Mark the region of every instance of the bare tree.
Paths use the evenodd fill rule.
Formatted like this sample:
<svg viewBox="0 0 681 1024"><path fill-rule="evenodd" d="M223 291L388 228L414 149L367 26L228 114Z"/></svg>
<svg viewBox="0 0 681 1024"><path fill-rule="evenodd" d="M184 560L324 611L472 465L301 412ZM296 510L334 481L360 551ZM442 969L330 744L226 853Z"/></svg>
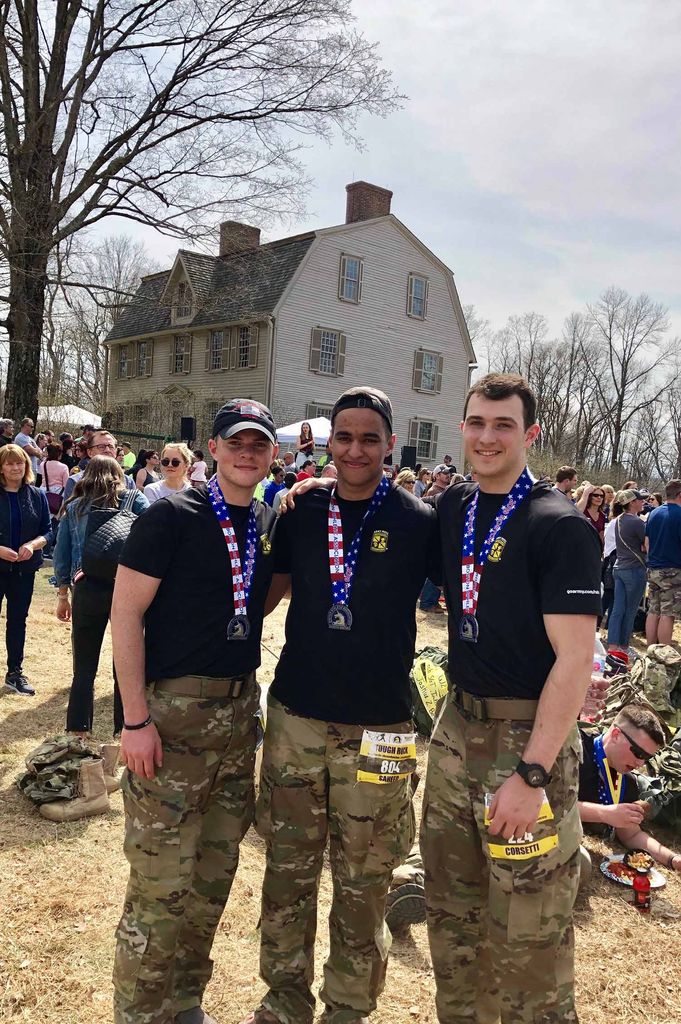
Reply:
<svg viewBox="0 0 681 1024"><path fill-rule="evenodd" d="M103 397L104 375L104 353L101 342L120 314L122 307L135 293L141 276L157 269L142 243L124 235L106 237L93 247L75 252L71 249L66 260L60 260L56 275L61 283L49 287L47 293L43 353L41 394L44 404L58 404L63 401L99 410Z"/></svg>
<svg viewBox="0 0 681 1024"><path fill-rule="evenodd" d="M657 400L669 386L664 380L656 384L656 373L670 356L676 343L665 344L664 334L668 329L667 310L643 294L635 298L623 290L612 287L607 289L596 303L588 307L593 333L604 353L603 363L592 376L603 418L609 432L611 461L614 466L621 462L623 440L627 427L641 410Z"/></svg>
<svg viewBox="0 0 681 1024"><path fill-rule="evenodd" d="M11 341L5 415L36 414L42 328L50 255L76 233L113 214L156 227L170 234L201 236L209 213L229 207L234 214L292 209L306 187L293 139L337 131L353 139L357 116L362 110L385 115L399 101L372 45L350 28L350 0L94 0L89 6L81 0L0 0L0 97L4 130L0 142L0 252L9 270L9 288L0 295L8 310L2 323Z"/></svg>

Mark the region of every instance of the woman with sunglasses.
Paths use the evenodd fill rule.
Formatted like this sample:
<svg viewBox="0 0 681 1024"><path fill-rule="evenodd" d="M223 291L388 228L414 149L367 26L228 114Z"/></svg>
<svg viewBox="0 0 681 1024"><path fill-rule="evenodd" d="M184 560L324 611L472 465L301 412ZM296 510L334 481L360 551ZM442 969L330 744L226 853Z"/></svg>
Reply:
<svg viewBox="0 0 681 1024"><path fill-rule="evenodd" d="M130 472L138 489L143 492L146 486L158 481L159 477L157 472L159 461L159 457L157 451L151 450L141 449L136 462Z"/></svg>
<svg viewBox="0 0 681 1024"><path fill-rule="evenodd" d="M159 481L148 485L144 487L144 494L150 504L162 498L171 496L190 487L189 474L193 460L192 454L187 445L181 442L173 442L165 445L162 451L160 463L163 478Z"/></svg>
<svg viewBox="0 0 681 1024"><path fill-rule="evenodd" d="M584 513L590 523L598 533L602 549L604 542L604 536L607 519L603 509L605 502L605 493L602 487L597 486L587 483L584 487L583 491L576 503L576 507Z"/></svg>

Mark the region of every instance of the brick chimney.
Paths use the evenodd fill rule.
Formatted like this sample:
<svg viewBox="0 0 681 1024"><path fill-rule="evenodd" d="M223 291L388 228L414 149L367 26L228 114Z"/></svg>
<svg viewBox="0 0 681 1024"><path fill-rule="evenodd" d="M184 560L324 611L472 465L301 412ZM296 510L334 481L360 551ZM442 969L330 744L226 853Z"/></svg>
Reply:
<svg viewBox="0 0 681 1024"><path fill-rule="evenodd" d="M258 248L260 241L261 229L235 221L227 221L220 224L219 256L226 256L241 252Z"/></svg>
<svg viewBox="0 0 681 1024"><path fill-rule="evenodd" d="M347 197L346 202L346 224L386 215L390 213L391 203L393 192L389 190L376 186L364 181L357 181L346 186Z"/></svg>

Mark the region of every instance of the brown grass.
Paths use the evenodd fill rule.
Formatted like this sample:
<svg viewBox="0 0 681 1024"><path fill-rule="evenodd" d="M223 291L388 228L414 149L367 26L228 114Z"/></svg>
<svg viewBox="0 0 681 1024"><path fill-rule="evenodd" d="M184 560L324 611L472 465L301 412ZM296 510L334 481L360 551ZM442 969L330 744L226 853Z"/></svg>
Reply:
<svg viewBox="0 0 681 1024"><path fill-rule="evenodd" d="M128 871L121 850L123 816L120 793L113 796L110 815L59 826L43 819L13 784L27 753L43 739L62 730L70 678L70 631L53 617L54 595L42 573L30 617L26 671L39 690L35 698L0 697L0 967L0 1021L51 1024L102 1024L111 1020L111 972L114 930L120 911ZM662 894L656 896L649 921L625 903L625 892L596 873L587 898L579 901L577 912L577 992L582 1021L592 1024L677 1024L681 1019L681 983L678 966L681 932L681 881L673 876ZM243 844L241 866L214 946L215 971L205 1002L220 1024L235 1024L255 1004L263 989L258 978L258 918L263 846L251 831ZM435 1021L432 978L425 926L417 926L393 945L386 990L373 1020L379 1024ZM96 737L107 740L112 721L110 646L106 638L96 706ZM446 645L446 618L419 615L419 645L429 642ZM322 888L318 954L318 974L328 946L324 921L329 902L328 874ZM263 642L276 655L281 645L283 610L267 621ZM270 680L276 657L265 650L261 679ZM592 839L589 846L598 854L607 848Z"/></svg>

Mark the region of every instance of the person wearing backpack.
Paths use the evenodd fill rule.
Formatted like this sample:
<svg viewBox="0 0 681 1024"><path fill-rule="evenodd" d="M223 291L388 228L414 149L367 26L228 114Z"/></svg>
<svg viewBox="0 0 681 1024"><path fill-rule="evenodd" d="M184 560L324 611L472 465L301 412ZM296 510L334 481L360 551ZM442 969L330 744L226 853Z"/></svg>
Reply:
<svg viewBox="0 0 681 1024"><path fill-rule="evenodd" d="M82 736L92 731L94 706L94 685L103 639L110 613L115 577L115 544L106 545L107 535L118 529L118 546L122 547L123 537L133 518L145 511L150 504L140 491L126 487L123 471L113 456L99 455L92 458L64 508L54 551L54 569L58 592L56 615L62 621L72 621L73 676L67 712L66 730ZM114 736L121 732L123 722L122 706L114 671ZM115 439L111 438L112 450L115 451ZM71 585L73 589L72 603L69 594Z"/></svg>

